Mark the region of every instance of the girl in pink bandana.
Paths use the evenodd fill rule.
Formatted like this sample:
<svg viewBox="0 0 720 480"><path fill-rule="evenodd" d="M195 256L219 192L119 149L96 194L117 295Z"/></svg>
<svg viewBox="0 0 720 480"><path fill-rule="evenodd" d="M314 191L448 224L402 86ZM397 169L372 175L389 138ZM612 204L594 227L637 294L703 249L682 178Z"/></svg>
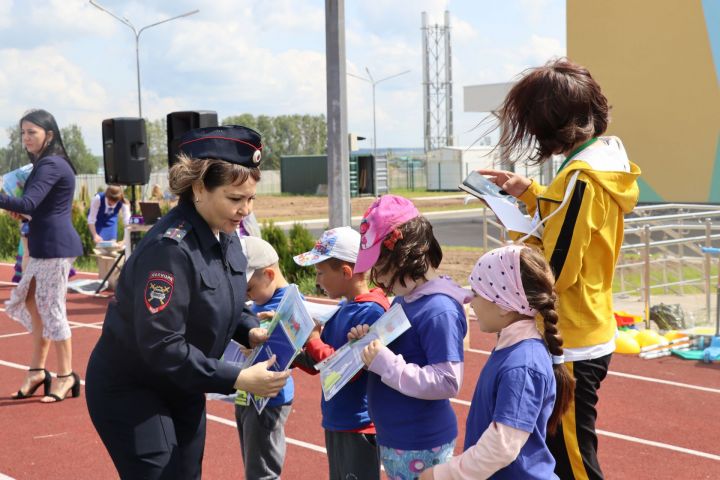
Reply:
<svg viewBox="0 0 720 480"><path fill-rule="evenodd" d="M510 245L488 252L479 259L468 279L475 295L471 303L483 331L498 334L498 342L482 371L478 381L467 420L464 453L448 462L423 472L420 480L463 479L558 479L554 472L555 461L545 443L546 433L556 430L571 398L574 381L564 364L562 341L557 329L556 295L553 289L554 279L549 266L541 253L522 245ZM538 313L544 320L543 336L537 329L536 317Z"/></svg>

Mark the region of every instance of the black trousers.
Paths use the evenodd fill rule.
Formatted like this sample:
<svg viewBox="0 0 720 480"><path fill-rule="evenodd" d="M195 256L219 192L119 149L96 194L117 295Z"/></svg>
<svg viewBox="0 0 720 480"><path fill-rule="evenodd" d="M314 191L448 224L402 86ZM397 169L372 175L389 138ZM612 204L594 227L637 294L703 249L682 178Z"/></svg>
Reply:
<svg viewBox="0 0 720 480"><path fill-rule="evenodd" d="M364 434L353 432L341 432L325 430L325 441L327 450L329 466L329 480L380 480L380 461L375 434Z"/></svg>
<svg viewBox="0 0 720 480"><path fill-rule="evenodd" d="M201 394L186 395L171 395L145 387L131 381L109 363L97 347L91 356L86 375L86 399L91 420L112 459L120 477L124 479L200 479L206 431L205 396Z"/></svg>
<svg viewBox="0 0 720 480"><path fill-rule="evenodd" d="M611 355L607 355L596 359L574 362L570 362L565 364L576 380L576 386L573 399L568 410L563 416L561 426L553 436L548 435L546 442L556 461L555 472L561 480L602 480L604 477L597 458L598 442L595 426L597 417L596 407L598 399L597 393L601 384L608 372Z"/></svg>

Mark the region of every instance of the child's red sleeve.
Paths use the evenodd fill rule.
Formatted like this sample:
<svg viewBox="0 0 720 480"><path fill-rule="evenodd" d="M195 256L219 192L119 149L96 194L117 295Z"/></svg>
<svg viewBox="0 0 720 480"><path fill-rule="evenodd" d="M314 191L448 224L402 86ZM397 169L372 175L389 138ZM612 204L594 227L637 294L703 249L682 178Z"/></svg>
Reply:
<svg viewBox="0 0 720 480"><path fill-rule="evenodd" d="M335 349L318 338L316 338L307 342L305 346L305 350L308 355L317 363L327 358L335 352Z"/></svg>

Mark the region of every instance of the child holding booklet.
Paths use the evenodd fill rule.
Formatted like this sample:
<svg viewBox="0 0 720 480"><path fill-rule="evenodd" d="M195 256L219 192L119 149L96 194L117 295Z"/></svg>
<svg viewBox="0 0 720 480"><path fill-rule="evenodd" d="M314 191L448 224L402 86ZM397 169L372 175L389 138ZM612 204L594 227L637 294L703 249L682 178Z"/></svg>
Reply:
<svg viewBox="0 0 720 480"><path fill-rule="evenodd" d="M554 473L555 461L545 442L546 433L556 431L572 397L574 381L564 364L562 341L557 329L556 295L553 288L554 278L549 266L540 252L521 245L513 245L499 248L484 254L476 264L469 278L475 296L471 303L482 331L499 334L497 344L483 369L477 384L467 420L464 453L446 463L427 470L420 475L420 480L465 479L491 478L496 479L558 479ZM544 341L537 328L536 318L539 313L544 323Z"/></svg>
<svg viewBox="0 0 720 480"><path fill-rule="evenodd" d="M457 434L457 420L449 401L461 388L463 369L463 341L467 328L463 304L470 301L472 293L435 272L442 259L442 252L430 224L406 198L385 194L372 204L363 217L360 228L362 234L361 247L355 269L356 274L370 270L372 282L397 295L394 302L401 305L412 327L386 347L376 339L363 350L363 361L369 367L368 392L369 411L376 426L382 464L389 478L415 478L425 469L448 460L452 456ZM350 337L355 338L366 334L367 328L354 328Z"/></svg>
<svg viewBox="0 0 720 480"><path fill-rule="evenodd" d="M352 327L362 324L373 324L389 307L388 300L380 289L369 290L364 273L353 273L360 243L360 235L348 226L325 231L312 250L294 257L296 263L303 266L315 266L317 282L330 298L344 298L340 304L340 308L325 324L321 334L319 330L314 331L307 343L304 351L297 363L298 367L312 374L318 373L312 366L328 357L338 348L347 343L347 335ZM375 429L368 412L366 392L367 372L363 371L329 400L321 399L322 418L329 464L329 479L334 480L343 480L347 478L375 480L380 478L380 465L376 446Z"/></svg>
<svg viewBox="0 0 720 480"><path fill-rule="evenodd" d="M245 471L245 478L279 478L284 463L286 448L284 427L291 410L291 405L294 395L294 383L291 375L278 395L270 400L259 415L251 402L249 392L238 391L235 402L235 413ZM288 287L288 283L279 268L279 257L272 245L258 237L247 236L242 238L248 262L248 270L247 299L254 301L250 310L262 320L271 319Z"/></svg>

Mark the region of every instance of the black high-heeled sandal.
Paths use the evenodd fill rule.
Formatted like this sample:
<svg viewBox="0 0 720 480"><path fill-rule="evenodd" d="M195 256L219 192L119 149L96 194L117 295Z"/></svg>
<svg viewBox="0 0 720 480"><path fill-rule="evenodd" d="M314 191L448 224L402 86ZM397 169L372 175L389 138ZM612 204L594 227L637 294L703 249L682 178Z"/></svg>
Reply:
<svg viewBox="0 0 720 480"><path fill-rule="evenodd" d="M44 372L44 378L40 381L30 387L27 392L23 392L20 388L17 393L11 396L11 399L17 400L32 397L40 385L44 385L44 393L47 397L51 387L52 378L50 374L46 369L42 368L31 368L27 371L31 372L42 371Z"/></svg>
<svg viewBox="0 0 720 480"><path fill-rule="evenodd" d="M70 389L66 391L63 397L53 393L46 394L46 396L54 399L54 402L46 402L49 403L54 403L62 401L68 396L68 393L71 393L72 398L79 397L80 393L80 378L74 371L69 374L65 375L57 375L57 378L66 378L72 376L74 381Z"/></svg>

